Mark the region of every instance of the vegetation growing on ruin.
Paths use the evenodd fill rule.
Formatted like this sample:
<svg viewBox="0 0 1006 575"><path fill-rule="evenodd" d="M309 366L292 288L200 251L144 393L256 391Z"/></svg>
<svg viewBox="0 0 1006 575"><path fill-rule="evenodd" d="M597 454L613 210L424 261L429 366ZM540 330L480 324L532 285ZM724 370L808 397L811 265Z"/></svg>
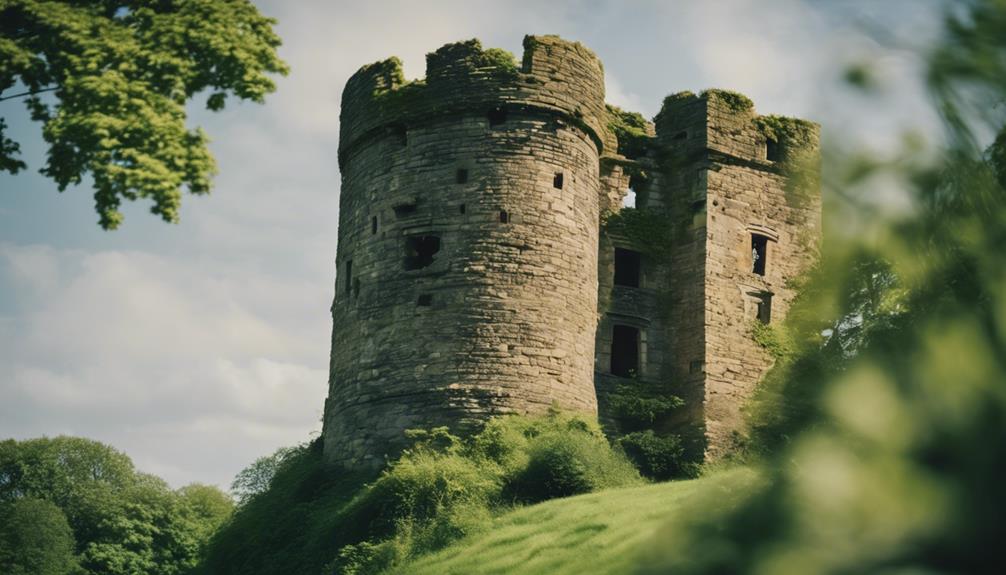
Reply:
<svg viewBox="0 0 1006 575"><path fill-rule="evenodd" d="M817 129L816 124L806 120L776 115L764 115L756 117L754 121L755 125L764 136L783 143L789 143L795 147L802 147L815 142Z"/></svg>
<svg viewBox="0 0 1006 575"><path fill-rule="evenodd" d="M614 213L607 214L602 222L602 229L607 233L627 240L633 248L642 253L652 255L669 255L673 232L671 222L666 214L661 211L650 208L635 208L625 207Z"/></svg>
<svg viewBox="0 0 1006 575"><path fill-rule="evenodd" d="M296 572L311 573L374 573L443 547L460 538L484 531L493 517L515 506L643 482L637 471L620 451L612 448L596 423L588 419L555 411L541 417L509 416L490 420L481 432L469 438L456 437L445 428L409 432L415 444L373 480L364 484L362 478L331 473L322 466L320 440L285 453L267 489L252 495L215 539L204 567L211 574Z"/></svg>
<svg viewBox="0 0 1006 575"><path fill-rule="evenodd" d="M791 347L784 334L771 325L756 320L751 325L750 331L752 339L760 346L776 359L782 358L788 355L791 351Z"/></svg>
<svg viewBox="0 0 1006 575"><path fill-rule="evenodd" d="M700 93L700 98L714 99L723 103L731 110L735 112L746 112L754 109L754 104L752 100L746 96L738 92L720 89L708 89Z"/></svg>
<svg viewBox="0 0 1006 575"><path fill-rule="evenodd" d="M608 113L608 127L615 135L618 141L618 153L630 159L635 159L645 156L650 138L647 130L649 122L639 113L626 111L616 106L606 104L606 109Z"/></svg>

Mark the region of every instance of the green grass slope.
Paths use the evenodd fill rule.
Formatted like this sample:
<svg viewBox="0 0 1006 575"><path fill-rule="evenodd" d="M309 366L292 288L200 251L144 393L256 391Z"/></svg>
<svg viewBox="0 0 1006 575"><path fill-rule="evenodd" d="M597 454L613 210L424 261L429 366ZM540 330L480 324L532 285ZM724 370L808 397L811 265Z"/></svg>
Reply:
<svg viewBox="0 0 1006 575"><path fill-rule="evenodd" d="M425 556L394 569L390 573L401 575L510 575L617 574L630 573L652 547L655 533L678 513L696 512L698 500L703 507L731 497L719 498L718 494L744 490L756 480L755 472L739 468L720 472L697 479L606 491L551 501L513 511L494 520L486 532L466 538L437 553Z"/></svg>

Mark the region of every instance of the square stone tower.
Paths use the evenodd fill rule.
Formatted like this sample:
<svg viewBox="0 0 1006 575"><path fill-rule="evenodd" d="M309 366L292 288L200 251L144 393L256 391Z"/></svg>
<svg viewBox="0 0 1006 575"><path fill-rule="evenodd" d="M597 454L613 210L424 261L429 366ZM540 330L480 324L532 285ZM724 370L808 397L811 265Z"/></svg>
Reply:
<svg viewBox="0 0 1006 575"><path fill-rule="evenodd" d="M685 406L657 424L658 431L678 431L690 438L692 447L705 459L720 457L734 445L743 424L741 408L774 360L770 351L757 342L756 334L783 321L795 295L793 283L816 261L821 233L821 210L819 184L819 127L811 122L772 116L757 116L749 99L731 92L710 90L699 96L686 92L667 97L654 123L632 133L622 131L617 154L602 158L602 193L607 193L609 216L599 245L599 327L597 335L595 370L601 417L609 423L618 416L613 398L628 387L654 395L671 394L684 398ZM635 209L619 212L618 200L628 187L635 193Z"/></svg>

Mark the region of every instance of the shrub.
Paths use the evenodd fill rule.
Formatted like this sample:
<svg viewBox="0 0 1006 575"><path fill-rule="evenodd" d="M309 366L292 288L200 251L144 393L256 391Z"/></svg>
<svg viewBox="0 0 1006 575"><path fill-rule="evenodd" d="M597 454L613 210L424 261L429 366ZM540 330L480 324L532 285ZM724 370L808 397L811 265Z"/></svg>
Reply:
<svg viewBox="0 0 1006 575"><path fill-rule="evenodd" d="M561 431L553 431L533 437L528 442L527 465L512 476L508 483L506 493L515 500L530 503L574 495L611 487L630 485L640 482L639 474L625 456L614 450L595 427L568 427Z"/></svg>
<svg viewBox="0 0 1006 575"><path fill-rule="evenodd" d="M682 476L692 476L696 473L695 464L685 460L685 449L681 437L677 435L658 436L651 429L646 431L630 433L618 439L618 444L643 475L651 479L664 480Z"/></svg>

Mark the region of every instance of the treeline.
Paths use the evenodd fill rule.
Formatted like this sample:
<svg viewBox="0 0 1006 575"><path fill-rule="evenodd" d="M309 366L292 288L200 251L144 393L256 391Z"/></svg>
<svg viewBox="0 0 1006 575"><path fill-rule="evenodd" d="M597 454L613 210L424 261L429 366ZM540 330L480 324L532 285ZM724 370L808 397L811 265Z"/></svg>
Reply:
<svg viewBox="0 0 1006 575"><path fill-rule="evenodd" d="M190 572L201 560L210 537L231 514L234 506L230 496L213 486L193 484L173 491L162 479L137 471L129 457L107 445L83 438L61 436L20 441L10 440L0 441L0 572L9 575L176 575Z"/></svg>

